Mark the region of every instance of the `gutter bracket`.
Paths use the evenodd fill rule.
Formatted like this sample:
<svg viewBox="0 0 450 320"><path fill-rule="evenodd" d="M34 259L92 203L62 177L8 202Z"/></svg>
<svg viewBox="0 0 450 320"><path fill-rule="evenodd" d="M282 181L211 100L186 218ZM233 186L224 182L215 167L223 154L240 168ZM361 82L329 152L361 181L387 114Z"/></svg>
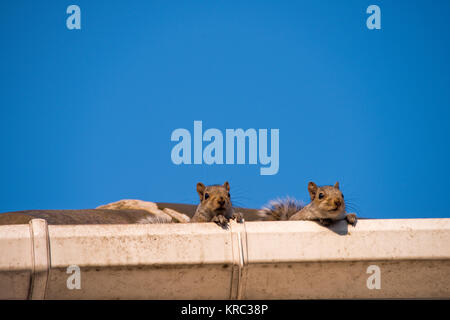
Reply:
<svg viewBox="0 0 450 320"><path fill-rule="evenodd" d="M41 300L45 299L45 297L50 267L50 259L49 236L47 220L42 219L33 219L29 222L31 242L31 255L32 265L30 287L28 297L28 299L35 300Z"/></svg>
<svg viewBox="0 0 450 320"><path fill-rule="evenodd" d="M232 251L233 259L232 274L230 295L230 299L235 300L240 300L245 298L245 292L246 288L248 257L247 234L244 220L241 224L231 219L230 223L231 235Z"/></svg>

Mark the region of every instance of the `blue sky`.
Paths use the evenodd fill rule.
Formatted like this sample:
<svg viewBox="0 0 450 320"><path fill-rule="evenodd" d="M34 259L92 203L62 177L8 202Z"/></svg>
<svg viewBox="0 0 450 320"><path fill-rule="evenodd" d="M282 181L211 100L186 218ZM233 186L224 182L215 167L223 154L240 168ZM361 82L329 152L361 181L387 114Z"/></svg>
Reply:
<svg viewBox="0 0 450 320"><path fill-rule="evenodd" d="M124 198L135 198L152 201L198 203L195 185L199 180L207 184L230 182L232 198L238 205L258 208L273 198L289 195L308 201L307 183L330 184L339 181L346 197L356 206L361 216L375 218L450 217L449 201L450 43L448 16L450 1L84 1L71 1L2 1L0 5L0 212L33 209L90 208ZM171 132L179 127L193 131L193 120L202 120L204 128L280 129L280 167L277 175L260 176L260 165L174 165L171 160ZM81 30L67 30L66 25L66 7L76 3L81 9ZM375 3L381 8L381 30L368 30L366 8Z"/></svg>

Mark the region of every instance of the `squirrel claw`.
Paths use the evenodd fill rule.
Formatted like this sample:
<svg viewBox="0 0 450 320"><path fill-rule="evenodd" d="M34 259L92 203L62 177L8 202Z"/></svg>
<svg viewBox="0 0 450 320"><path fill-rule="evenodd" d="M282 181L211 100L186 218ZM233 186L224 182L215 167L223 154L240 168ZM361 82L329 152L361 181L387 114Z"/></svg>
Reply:
<svg viewBox="0 0 450 320"><path fill-rule="evenodd" d="M331 219L319 219L319 223L324 226L328 226L331 225L332 221Z"/></svg>
<svg viewBox="0 0 450 320"><path fill-rule="evenodd" d="M222 215L216 215L211 221L216 223L224 229L228 229L228 220Z"/></svg>
<svg viewBox="0 0 450 320"><path fill-rule="evenodd" d="M238 212L234 212L232 216L233 217L231 218L236 220L236 222L241 223L245 222L244 221L244 219L242 213Z"/></svg>
<svg viewBox="0 0 450 320"><path fill-rule="evenodd" d="M346 218L347 222L353 226L356 226L357 220L357 219L356 215L351 213L352 214L347 214L345 218Z"/></svg>

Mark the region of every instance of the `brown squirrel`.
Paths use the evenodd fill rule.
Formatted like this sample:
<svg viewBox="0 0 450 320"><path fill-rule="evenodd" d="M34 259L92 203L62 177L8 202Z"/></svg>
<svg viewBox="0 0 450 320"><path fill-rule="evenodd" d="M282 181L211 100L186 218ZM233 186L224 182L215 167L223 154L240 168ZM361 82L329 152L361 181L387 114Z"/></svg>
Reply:
<svg viewBox="0 0 450 320"><path fill-rule="evenodd" d="M169 208L160 209L156 203L152 202L133 199L125 199L97 207L96 209L104 209L113 210L114 214L117 215L120 209L122 215L129 210L140 211L143 213L140 215L135 214L130 223L143 224L155 224L178 223L185 223L190 221L189 217L185 214Z"/></svg>
<svg viewBox="0 0 450 320"><path fill-rule="evenodd" d="M325 186L319 187L313 182L309 182L308 186L308 190L312 201L306 206L295 200L290 198L271 201L268 206L261 209L258 214L263 220L315 220L324 226L328 226L334 221L345 219L351 225L356 225L357 219L356 215L352 213L346 213L343 193L339 189L339 184L337 181L334 186Z"/></svg>
<svg viewBox="0 0 450 320"><path fill-rule="evenodd" d="M230 191L230 186L228 182L226 182L222 185L214 185L206 186L200 182L197 185L197 189L200 199L200 203L197 208L195 213L190 222L215 222L219 225L225 228L230 219L236 219L237 222L243 222L243 215L239 212L235 212L232 205Z"/></svg>

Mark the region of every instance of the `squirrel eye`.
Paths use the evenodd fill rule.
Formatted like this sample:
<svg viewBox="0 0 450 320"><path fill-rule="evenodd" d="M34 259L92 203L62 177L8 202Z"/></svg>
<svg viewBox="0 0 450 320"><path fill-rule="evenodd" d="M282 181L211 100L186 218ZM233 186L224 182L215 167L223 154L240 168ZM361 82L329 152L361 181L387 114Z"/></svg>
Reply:
<svg viewBox="0 0 450 320"><path fill-rule="evenodd" d="M209 194L207 193L205 193L204 198L205 200L209 198Z"/></svg>
<svg viewBox="0 0 450 320"><path fill-rule="evenodd" d="M322 199L324 196L324 194L322 193L319 194L319 199Z"/></svg>
<svg viewBox="0 0 450 320"><path fill-rule="evenodd" d="M231 198L230 192L229 194L228 192L228 197Z"/></svg>

